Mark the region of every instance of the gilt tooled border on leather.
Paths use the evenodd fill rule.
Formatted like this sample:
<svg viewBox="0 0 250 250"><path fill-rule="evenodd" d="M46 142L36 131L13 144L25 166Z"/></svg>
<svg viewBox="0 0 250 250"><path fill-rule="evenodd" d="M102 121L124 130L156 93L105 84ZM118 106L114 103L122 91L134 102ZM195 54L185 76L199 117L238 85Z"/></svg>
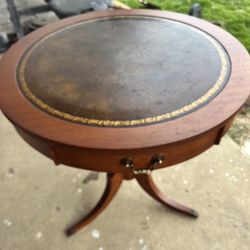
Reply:
<svg viewBox="0 0 250 250"><path fill-rule="evenodd" d="M44 37L40 40L28 50L23 58L20 63L18 69L18 78L20 87L22 91L29 100L37 106L43 110L47 112L63 119L71 121L77 123L100 126L116 127L139 126L151 124L160 122L172 119L193 111L197 109L197 107L203 104L207 101L213 96L218 93L225 81L227 77L228 69L229 64L226 58L226 53L216 40L204 32L191 26L188 27L192 29L197 32L213 44L219 55L221 63L221 70L219 76L217 80L211 89L207 91L204 95L199 98L191 103L177 110L171 112L145 118L133 120L106 120L90 119L86 117L75 116L71 114L63 112L50 106L40 99L33 94L29 87L25 77L25 69L27 62L29 58L32 53L38 46L49 38L60 32L72 28L83 23L95 22L93 21L101 20L129 18L146 18L169 21L169 19L155 17L135 16L115 16L117 17L99 18L85 21L68 26L60 29L55 32Z"/></svg>

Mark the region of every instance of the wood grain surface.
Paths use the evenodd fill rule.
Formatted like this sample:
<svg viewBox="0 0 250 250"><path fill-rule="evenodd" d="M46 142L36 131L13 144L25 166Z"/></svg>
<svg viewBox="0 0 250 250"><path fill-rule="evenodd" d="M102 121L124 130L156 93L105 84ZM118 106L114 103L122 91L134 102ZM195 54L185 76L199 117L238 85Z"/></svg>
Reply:
<svg viewBox="0 0 250 250"><path fill-rule="evenodd" d="M136 168L144 168L150 164L151 159L155 154L162 153L166 155L166 161L158 167L170 166L193 157L219 142L220 137L228 130L234 116L247 99L250 91L250 59L247 51L237 40L224 30L200 19L176 13L148 10L118 10L120 11L95 12L65 19L51 24L32 33L19 41L4 55L0 63L0 103L2 111L15 126L22 137L35 148L52 159L57 163L64 163L76 167L102 171L128 173L127 169L122 168L119 163L122 157L133 157ZM180 118L156 124L138 127L115 128L107 127L98 127L72 123L55 117L39 109L30 103L20 90L17 83L17 66L26 50L36 42L50 33L69 25L87 20L103 17L111 17L113 16L148 16L176 20L195 27L205 32L217 40L226 50L231 62L231 72L225 87L216 97L200 109Z"/></svg>

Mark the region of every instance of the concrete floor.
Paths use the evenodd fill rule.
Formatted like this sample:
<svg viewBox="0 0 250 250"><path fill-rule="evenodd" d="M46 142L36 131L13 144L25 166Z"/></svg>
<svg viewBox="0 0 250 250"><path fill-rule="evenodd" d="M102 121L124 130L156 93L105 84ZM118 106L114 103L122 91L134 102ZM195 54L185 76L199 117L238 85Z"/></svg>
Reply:
<svg viewBox="0 0 250 250"><path fill-rule="evenodd" d="M0 148L0 199L0 250L79 250L173 250L186 249L190 250L223 249L228 250L235 249L250 250L250 159L240 151L239 147L226 135L220 146L215 146L203 154L189 161L167 169L156 171L153 175L160 188L176 200L193 207L199 211L200 215L199 219L188 218L168 209L157 203L145 194L134 181L124 182L120 190L112 203L94 222L69 239L63 233L64 229L83 215L87 213L99 198L105 185L105 175L101 174L97 181L90 181L84 184L83 180L90 175L89 171L75 169L63 165L54 166L52 161L46 158L28 145L19 137L10 123L0 114L1 143Z"/></svg>

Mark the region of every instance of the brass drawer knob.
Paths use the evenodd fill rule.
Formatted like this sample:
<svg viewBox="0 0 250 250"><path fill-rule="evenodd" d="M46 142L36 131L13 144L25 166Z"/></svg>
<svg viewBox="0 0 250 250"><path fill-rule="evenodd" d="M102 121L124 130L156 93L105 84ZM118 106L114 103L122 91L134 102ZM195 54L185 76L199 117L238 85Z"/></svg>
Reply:
<svg viewBox="0 0 250 250"><path fill-rule="evenodd" d="M120 164L125 167L128 168L132 168L134 165L133 160L131 158L127 157L124 157L126 158L122 158L120 161Z"/></svg>
<svg viewBox="0 0 250 250"><path fill-rule="evenodd" d="M164 156L166 155L160 154L153 156L151 160L151 164L162 164L164 161L166 157Z"/></svg>
<svg viewBox="0 0 250 250"><path fill-rule="evenodd" d="M125 167L127 168L131 168L134 174L148 174L155 169L156 166L162 164L165 159L165 155L161 154L159 154L152 157L150 162L150 166L149 168L137 169L134 166L134 162L132 158L128 157L123 158L120 160L120 164Z"/></svg>

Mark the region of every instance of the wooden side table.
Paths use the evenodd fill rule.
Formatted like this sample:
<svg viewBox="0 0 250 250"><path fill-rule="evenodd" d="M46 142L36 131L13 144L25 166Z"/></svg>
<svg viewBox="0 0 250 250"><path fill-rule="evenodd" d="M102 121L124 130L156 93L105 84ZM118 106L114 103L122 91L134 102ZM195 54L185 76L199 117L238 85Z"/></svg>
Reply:
<svg viewBox="0 0 250 250"><path fill-rule="evenodd" d="M107 172L107 185L102 197L94 209L80 221L65 231L67 235L71 235L93 220L110 202L118 190L123 180L136 179L141 187L156 200L166 206L190 216L197 217L198 213L194 210L169 200L158 190L151 177L151 171L176 164L196 156L215 144L219 144L221 138L229 128L236 113L244 103L250 93L250 62L248 53L236 39L223 30L205 21L188 16L169 12L141 10L96 12L61 20L38 30L20 40L4 55L0 63L0 101L2 110L25 141L58 164L62 163L74 167L98 171Z"/></svg>

